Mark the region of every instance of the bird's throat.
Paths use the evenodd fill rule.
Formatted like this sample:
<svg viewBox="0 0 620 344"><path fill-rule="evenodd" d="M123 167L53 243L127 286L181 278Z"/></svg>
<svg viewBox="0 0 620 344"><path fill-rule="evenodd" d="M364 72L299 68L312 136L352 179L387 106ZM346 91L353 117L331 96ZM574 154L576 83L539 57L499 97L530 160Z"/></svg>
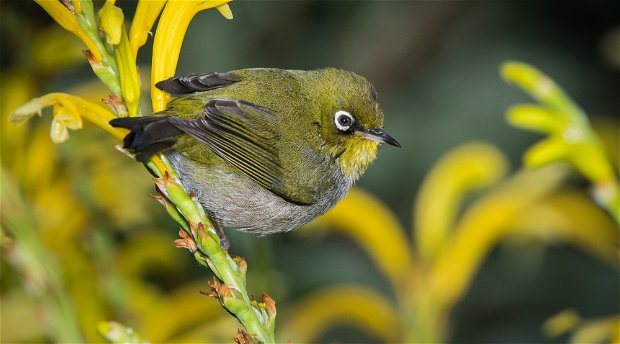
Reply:
<svg viewBox="0 0 620 344"><path fill-rule="evenodd" d="M371 163L376 159L379 142L368 140L360 137L356 137L348 142L345 149L336 160L341 170L345 176L355 182L366 170Z"/></svg>

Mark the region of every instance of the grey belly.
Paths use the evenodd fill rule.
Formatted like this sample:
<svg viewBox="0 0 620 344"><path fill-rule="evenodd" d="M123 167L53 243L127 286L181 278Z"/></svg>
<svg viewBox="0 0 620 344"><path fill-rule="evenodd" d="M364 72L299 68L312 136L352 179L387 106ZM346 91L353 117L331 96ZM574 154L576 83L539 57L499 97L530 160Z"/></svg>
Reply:
<svg viewBox="0 0 620 344"><path fill-rule="evenodd" d="M299 205L288 202L279 196L264 188L242 173L235 173L219 168L198 163L171 149L166 154L174 168L179 174L182 183L186 190L194 192L205 209L225 227L263 235L272 233L289 231L299 227L327 211L343 198L353 182L343 176L337 166L331 176L325 176L333 179L332 187L320 197L316 203L309 205Z"/></svg>

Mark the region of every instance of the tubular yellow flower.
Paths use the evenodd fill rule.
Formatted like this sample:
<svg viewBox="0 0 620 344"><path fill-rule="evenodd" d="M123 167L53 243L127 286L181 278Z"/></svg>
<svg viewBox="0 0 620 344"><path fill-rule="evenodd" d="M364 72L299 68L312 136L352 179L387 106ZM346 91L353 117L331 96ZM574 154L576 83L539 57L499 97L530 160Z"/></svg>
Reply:
<svg viewBox="0 0 620 344"><path fill-rule="evenodd" d="M78 97L63 93L52 93L33 99L18 108L10 115L9 119L12 123L17 124L23 123L36 114L39 114L46 107L53 106L57 104L64 104L64 108L67 109L67 104L72 104L68 107L75 110L73 111L111 134L115 137L120 140L125 136L126 130L115 128L109 125L109 121L116 117L113 113L101 106Z"/></svg>
<svg viewBox="0 0 620 344"><path fill-rule="evenodd" d="M504 185L475 203L464 215L456 229L454 235L438 255L435 262L431 267L429 279L429 286L432 297L439 304L439 308L443 311L450 309L464 294L478 266L490 248L508 233L510 228L509 224L518 212L555 190L568 173L564 165L551 165L535 171L522 171Z"/></svg>
<svg viewBox="0 0 620 344"><path fill-rule="evenodd" d="M153 49L153 57L151 75L151 90L152 106L154 111L163 111L170 99L169 95L161 91L154 86L157 82L170 77L174 75L176 68L183 39L190 22L196 13L206 9L219 7L231 1L231 0L193 0L189 1L168 1L161 15L154 40Z"/></svg>
<svg viewBox="0 0 620 344"><path fill-rule="evenodd" d="M584 113L564 92L555 82L532 66L525 63L514 61L509 61L502 64L500 68L500 73L506 82L515 84L528 93L537 100L548 107L566 120L573 120L582 123L587 123L587 119Z"/></svg>
<svg viewBox="0 0 620 344"><path fill-rule="evenodd" d="M421 258L428 262L433 260L444 244L454 224L454 219L458 212L460 204L466 192L491 185L503 177L507 171L507 162L504 156L493 146L482 143L471 143L455 149L443 157L433 168L424 182L416 200L413 220L415 229L414 234Z"/></svg>
<svg viewBox="0 0 620 344"><path fill-rule="evenodd" d="M120 44L114 47L116 58L118 62L119 71L121 83L121 91L130 116L135 116L139 115L140 95L141 88L140 84L140 80L135 62L135 58L132 53L124 26L123 25Z"/></svg>
<svg viewBox="0 0 620 344"><path fill-rule="evenodd" d="M283 324L280 337L282 341L293 338L300 342L316 342L322 332L337 324L356 325L388 343L399 342L401 330L400 326L401 322L392 304L383 296L369 289L346 285L341 285L324 289L307 296L296 305L291 308L295 310L288 315L287 321Z"/></svg>
<svg viewBox="0 0 620 344"><path fill-rule="evenodd" d="M77 130L82 128L82 120L75 105L65 99L60 98L57 103L53 107L53 119L51 124L50 135L54 143L61 143L67 140L69 137L68 129Z"/></svg>
<svg viewBox="0 0 620 344"><path fill-rule="evenodd" d="M395 290L400 290L406 277L413 267L413 258L402 227L391 211L381 202L359 188L353 188L348 194L336 207L325 214L320 220L332 224L333 230L349 237L359 244L369 255L378 267L389 279Z"/></svg>
<svg viewBox="0 0 620 344"><path fill-rule="evenodd" d="M509 108L507 112L508 113L507 117L510 123L517 124L517 122L519 127L534 131L546 133L560 133L564 130L565 122L550 110L535 105L523 104L521 105L516 105Z"/></svg>
<svg viewBox="0 0 620 344"><path fill-rule="evenodd" d="M228 4L225 4L221 5L216 7L216 8L220 13L223 16L227 19L232 20L233 18L233 14Z"/></svg>
<svg viewBox="0 0 620 344"><path fill-rule="evenodd" d="M71 32L80 38L91 52L95 61L100 63L102 60L102 56L97 46L84 31L78 22L74 14L69 11L60 1L35 0L54 20L66 30ZM80 10L81 6L76 8Z"/></svg>
<svg viewBox="0 0 620 344"><path fill-rule="evenodd" d="M155 21L161 12L167 0L139 0L136 11L130 28L129 37L131 49L134 56L137 56L138 50L146 43L147 37Z"/></svg>
<svg viewBox="0 0 620 344"><path fill-rule="evenodd" d="M612 315L604 318L591 320L584 320L575 330L569 341L570 344L591 343L618 343L620 338L620 316L616 315Z"/></svg>
<svg viewBox="0 0 620 344"><path fill-rule="evenodd" d="M575 191L562 191L547 197L541 201L533 204L521 212L519 216L506 223L511 232L526 235L530 235L546 242L569 242L576 247L580 248L614 267L618 268L617 248L618 234L616 225L604 211L588 198L586 194Z"/></svg>
<svg viewBox="0 0 620 344"><path fill-rule="evenodd" d="M115 6L108 0L104 4L100 10L99 13L100 22L99 27L102 29L106 36L107 43L113 45L118 45L121 39L121 31L124 24L124 17L123 13L121 9Z"/></svg>
<svg viewBox="0 0 620 344"><path fill-rule="evenodd" d="M214 302L203 302L203 296L194 291L204 289L204 287L209 281L202 280L197 282L186 284L175 290L168 297L158 300L153 300L155 302L145 307L144 317L140 331L154 342L170 342L173 336L177 335L187 329L188 324L196 324L212 322L224 315L219 305ZM137 290L134 292L138 293L141 291Z"/></svg>
<svg viewBox="0 0 620 344"><path fill-rule="evenodd" d="M614 170L606 156L605 150L600 139L591 128L585 112L567 96L561 88L551 79L535 68L525 63L510 61L503 64L500 69L501 76L508 82L515 84L540 102L541 106L525 105L517 106L508 110L507 119L512 125L527 129L548 133L549 137L528 150L524 158L526 165L533 167L538 167L559 160L565 160L570 162L587 178L594 184L594 195L598 202L606 207L615 219L620 223L620 187Z"/></svg>
<svg viewBox="0 0 620 344"><path fill-rule="evenodd" d="M582 320L578 313L572 309L567 309L563 311L546 320L543 325L543 331L547 337L556 337L562 335L567 332L573 330Z"/></svg>

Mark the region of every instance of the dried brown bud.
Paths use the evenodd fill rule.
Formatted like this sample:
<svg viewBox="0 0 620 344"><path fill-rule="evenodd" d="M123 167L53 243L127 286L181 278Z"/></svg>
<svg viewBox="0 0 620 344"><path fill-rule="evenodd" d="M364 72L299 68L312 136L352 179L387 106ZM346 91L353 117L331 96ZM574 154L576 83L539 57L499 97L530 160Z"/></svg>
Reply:
<svg viewBox="0 0 620 344"><path fill-rule="evenodd" d="M156 186L159 191L160 192L165 195L166 193L166 189L163 178L155 177L152 179Z"/></svg>
<svg viewBox="0 0 620 344"><path fill-rule="evenodd" d="M196 252L197 248L197 246L195 242L191 236L183 230L179 230L179 235L181 238L174 241L175 248L176 247L181 248L186 248L192 253Z"/></svg>
<svg viewBox="0 0 620 344"><path fill-rule="evenodd" d="M245 331L239 328L237 334L233 339L236 344L256 344L257 342L255 338L254 338L249 334Z"/></svg>
<svg viewBox="0 0 620 344"><path fill-rule="evenodd" d="M107 99L102 99L102 101L112 109L114 113L120 116L126 116L128 112L125 104L122 99L114 94L110 94Z"/></svg>
<svg viewBox="0 0 620 344"><path fill-rule="evenodd" d="M95 61L95 57L94 55L89 49L86 49L82 51L85 56L91 65L98 62Z"/></svg>
<svg viewBox="0 0 620 344"><path fill-rule="evenodd" d="M158 195L149 195L149 196L157 201L162 205L165 207L167 207L170 205L168 199L162 195L160 191L158 189Z"/></svg>
<svg viewBox="0 0 620 344"><path fill-rule="evenodd" d="M262 303L263 303L269 317L271 318L275 316L277 312L276 311L276 303L274 299L264 292L262 294Z"/></svg>
<svg viewBox="0 0 620 344"><path fill-rule="evenodd" d="M211 297L212 297L219 300L218 287L219 289L220 283L217 279L214 278L213 280L208 283L210 290L207 292L205 292L201 291L201 294Z"/></svg>

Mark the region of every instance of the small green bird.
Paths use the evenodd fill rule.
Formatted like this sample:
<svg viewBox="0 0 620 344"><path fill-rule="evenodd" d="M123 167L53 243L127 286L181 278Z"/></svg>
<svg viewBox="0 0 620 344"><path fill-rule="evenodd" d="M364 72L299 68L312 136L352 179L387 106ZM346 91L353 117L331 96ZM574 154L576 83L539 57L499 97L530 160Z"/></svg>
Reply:
<svg viewBox="0 0 620 344"><path fill-rule="evenodd" d="M158 151L164 151L188 191L193 191L215 222L224 249L229 246L221 227L262 234L290 231L325 213L343 198L351 186L375 159L380 142L400 147L399 143L383 130L383 113L378 104L376 90L367 80L351 72L332 68L311 71L268 69L246 69L229 72L174 77L157 83L158 88L175 96L166 110L150 116L114 119L109 124L131 130L124 140L124 147L133 150L138 161L145 161Z"/></svg>

